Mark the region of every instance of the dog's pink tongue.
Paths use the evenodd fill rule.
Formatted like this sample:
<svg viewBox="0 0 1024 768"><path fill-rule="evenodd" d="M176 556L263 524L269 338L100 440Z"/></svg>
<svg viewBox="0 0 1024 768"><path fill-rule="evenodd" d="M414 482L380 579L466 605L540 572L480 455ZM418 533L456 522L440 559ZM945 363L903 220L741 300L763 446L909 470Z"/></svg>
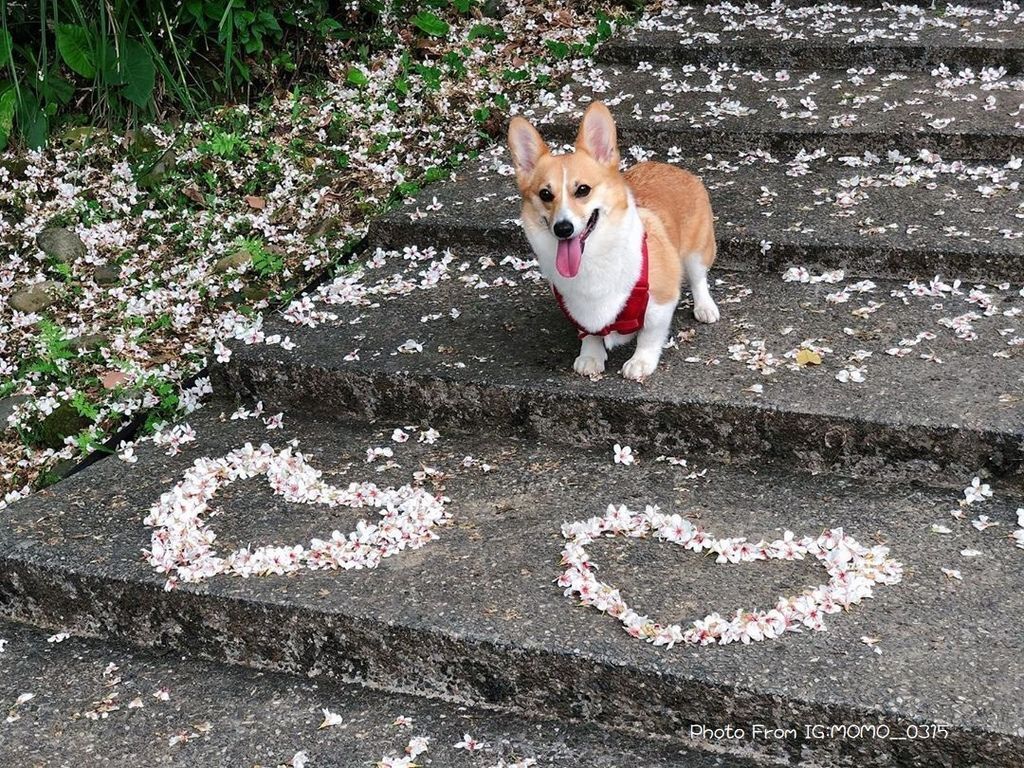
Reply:
<svg viewBox="0 0 1024 768"><path fill-rule="evenodd" d="M570 278L575 277L579 270L581 262L582 251L581 238L577 236L570 239L560 239L557 246L556 265L557 270L563 277Z"/></svg>

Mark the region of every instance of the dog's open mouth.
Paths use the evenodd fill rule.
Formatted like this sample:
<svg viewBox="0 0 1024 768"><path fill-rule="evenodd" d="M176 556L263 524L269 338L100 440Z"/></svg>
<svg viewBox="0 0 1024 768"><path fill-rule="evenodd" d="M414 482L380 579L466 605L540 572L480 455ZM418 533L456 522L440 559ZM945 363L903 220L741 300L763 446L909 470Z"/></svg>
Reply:
<svg viewBox="0 0 1024 768"><path fill-rule="evenodd" d="M563 277L570 278L575 277L581 267L582 256L586 240L596 226L599 214L599 210L595 208L590 217L584 230L578 235L571 238L561 239L557 242L556 268Z"/></svg>

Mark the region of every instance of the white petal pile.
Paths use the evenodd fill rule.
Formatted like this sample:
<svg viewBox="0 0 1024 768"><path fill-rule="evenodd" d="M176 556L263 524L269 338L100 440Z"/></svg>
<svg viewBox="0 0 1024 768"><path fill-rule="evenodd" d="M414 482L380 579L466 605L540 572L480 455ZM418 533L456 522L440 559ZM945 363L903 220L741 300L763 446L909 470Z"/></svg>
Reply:
<svg viewBox="0 0 1024 768"><path fill-rule="evenodd" d="M360 569L376 567L383 559L407 549L416 549L437 538L434 528L446 523L451 517L443 505L448 500L411 485L383 489L370 482L351 483L344 489L321 480L321 472L308 464L303 455L290 447L277 451L265 442L257 449L248 443L219 459L197 458L180 482L162 495L145 519L146 525L155 527L145 559L160 572L170 574L165 588L171 589L179 582L197 582L225 572L243 577L290 573L303 569ZM214 546L216 535L202 520L217 492L236 481L264 474L274 492L291 502L379 510L380 519L375 522L360 520L348 535L335 530L327 540L313 538L309 545L245 547L219 558Z"/></svg>
<svg viewBox="0 0 1024 768"><path fill-rule="evenodd" d="M642 513L630 511L625 505L609 506L604 516L562 525L562 532L566 541L561 563L566 569L558 581L567 596L576 595L584 605L591 606L620 620L630 635L669 649L676 643L698 645L742 643L778 638L787 631L797 632L805 628L818 631L825 629L824 615L839 612L872 596L875 584L893 585L902 580L902 564L889 557L887 546L864 547L837 527L817 537L797 538L788 530L779 541L750 543L744 538L716 538L678 514L665 514L649 504ZM820 561L830 575L829 583L805 590L801 595L780 598L771 610L739 609L731 619L713 612L684 630L679 624L663 625L633 611L615 588L596 579L596 567L584 547L602 536L651 537L677 544L693 552L717 554L717 563L736 563L763 560L800 560L809 555Z"/></svg>

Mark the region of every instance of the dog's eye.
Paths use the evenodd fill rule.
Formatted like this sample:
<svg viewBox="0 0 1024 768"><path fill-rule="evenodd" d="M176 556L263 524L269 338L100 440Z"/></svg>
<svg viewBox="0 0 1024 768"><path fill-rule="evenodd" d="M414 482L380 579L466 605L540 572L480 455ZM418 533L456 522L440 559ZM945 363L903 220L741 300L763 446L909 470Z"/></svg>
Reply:
<svg viewBox="0 0 1024 768"><path fill-rule="evenodd" d="M553 201L554 197L553 192L549 189L545 188L540 190L539 195L540 199L545 202L549 202Z"/></svg>
<svg viewBox="0 0 1024 768"><path fill-rule="evenodd" d="M591 191L591 187L585 184L581 184L576 188L575 195L578 198L583 198L589 195Z"/></svg>

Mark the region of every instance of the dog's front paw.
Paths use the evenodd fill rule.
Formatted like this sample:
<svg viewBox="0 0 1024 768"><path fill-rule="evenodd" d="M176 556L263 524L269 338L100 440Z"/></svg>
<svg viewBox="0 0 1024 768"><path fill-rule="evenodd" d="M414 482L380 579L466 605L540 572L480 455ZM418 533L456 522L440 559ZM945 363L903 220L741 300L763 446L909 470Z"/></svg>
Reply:
<svg viewBox="0 0 1024 768"><path fill-rule="evenodd" d="M694 308L694 315L697 320L704 323L716 323L720 318L720 312L714 301L710 299L706 302L697 303Z"/></svg>
<svg viewBox="0 0 1024 768"><path fill-rule="evenodd" d="M591 377L599 375L604 372L605 364L605 360L588 355L581 354L575 360L573 366L575 371L581 375Z"/></svg>
<svg viewBox="0 0 1024 768"><path fill-rule="evenodd" d="M621 370L622 375L627 379L641 381L651 375L657 368L659 357L641 352L637 352L624 364Z"/></svg>

